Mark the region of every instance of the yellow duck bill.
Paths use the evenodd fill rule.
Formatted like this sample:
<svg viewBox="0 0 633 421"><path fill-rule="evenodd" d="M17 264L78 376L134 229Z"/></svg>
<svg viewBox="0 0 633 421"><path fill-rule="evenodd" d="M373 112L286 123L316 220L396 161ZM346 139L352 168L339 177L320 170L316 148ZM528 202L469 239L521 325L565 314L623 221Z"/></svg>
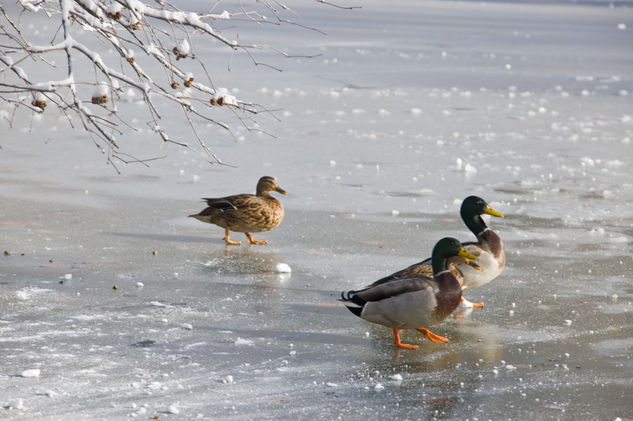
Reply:
<svg viewBox="0 0 633 421"><path fill-rule="evenodd" d="M458 255L467 259L474 261L478 260L478 257L472 254L462 247L459 252Z"/></svg>
<svg viewBox="0 0 633 421"><path fill-rule="evenodd" d="M486 205L486 207L484 211L484 213L494 216L503 218L504 216L502 213L498 212L493 209L488 205Z"/></svg>

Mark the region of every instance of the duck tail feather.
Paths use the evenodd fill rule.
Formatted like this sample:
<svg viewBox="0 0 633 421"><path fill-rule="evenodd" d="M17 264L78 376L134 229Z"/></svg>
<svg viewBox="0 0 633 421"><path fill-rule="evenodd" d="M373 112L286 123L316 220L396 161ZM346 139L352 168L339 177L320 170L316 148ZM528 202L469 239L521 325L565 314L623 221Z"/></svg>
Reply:
<svg viewBox="0 0 633 421"><path fill-rule="evenodd" d="M346 306L348 310L358 317L361 317L361 315L363 308L361 307L356 307Z"/></svg>
<svg viewBox="0 0 633 421"><path fill-rule="evenodd" d="M355 291L343 291L341 294L341 298L338 300L347 303L352 303L358 306L363 307L366 303L366 301L358 296Z"/></svg>

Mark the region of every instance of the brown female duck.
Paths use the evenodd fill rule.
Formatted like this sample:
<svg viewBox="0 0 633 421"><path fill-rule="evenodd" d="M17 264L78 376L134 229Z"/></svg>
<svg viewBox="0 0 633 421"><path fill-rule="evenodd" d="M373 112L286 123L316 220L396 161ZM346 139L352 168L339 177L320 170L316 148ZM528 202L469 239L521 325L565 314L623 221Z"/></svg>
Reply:
<svg viewBox="0 0 633 421"><path fill-rule="evenodd" d="M244 232L250 244L266 244L266 240L254 240L250 233L268 231L279 225L284 217L284 209L281 203L269 193L273 191L286 195L286 191L281 188L273 177L265 176L259 179L256 189L256 194L242 194L218 198L202 198L209 206L199 213L189 216L204 222L217 225L225 229L225 242L230 245L239 245L241 241L231 241L229 237L229 231Z"/></svg>

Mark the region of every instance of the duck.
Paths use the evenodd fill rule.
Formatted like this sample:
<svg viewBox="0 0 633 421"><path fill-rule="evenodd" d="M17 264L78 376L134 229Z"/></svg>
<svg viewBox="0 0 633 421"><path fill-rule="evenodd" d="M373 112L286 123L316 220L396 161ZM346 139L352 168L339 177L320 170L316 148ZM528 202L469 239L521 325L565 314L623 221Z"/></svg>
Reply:
<svg viewBox="0 0 633 421"><path fill-rule="evenodd" d="M465 242L461 245L469 252L478 257L477 263L482 270L476 270L468 265L461 264L457 267L462 271L464 279L462 289L468 289L477 288L490 282L500 275L505 267L506 261L506 255L503 242L499 235L486 225L481 215L486 214L496 217L504 218L503 214L495 210L483 199L477 196L468 196L462 203L460 214L462 219L467 227L476 237L478 241ZM483 307L484 303L472 303L477 307Z"/></svg>
<svg viewBox="0 0 633 421"><path fill-rule="evenodd" d="M493 280L503 271L506 261L506 256L502 238L487 226L481 217L482 214L488 214L492 216L504 218L503 214L491 208L485 200L477 196L469 196L463 200L460 210L461 217L467 227L477 238L477 242L465 242L461 245L470 253L478 257L476 264L454 256L449 263L454 273L462 286L463 290L475 288L486 284ZM387 277L402 277L409 273L417 273L429 275L432 271L432 258L428 258L420 262L410 266ZM471 302L462 296L461 303L462 308L484 308L484 302Z"/></svg>
<svg viewBox="0 0 633 421"><path fill-rule="evenodd" d="M217 225L225 229L224 241L229 245L240 245L242 241L234 241L230 239L230 231L244 233L250 244L267 244L267 240L254 240L251 233L268 231L278 226L284 218L284 208L280 201L269 193L273 191L287 196L286 191L280 187L274 177L264 176L259 179L256 188L256 194L240 194L217 198L202 198L209 205L199 213L188 216L203 222Z"/></svg>
<svg viewBox="0 0 633 421"><path fill-rule="evenodd" d="M450 237L444 237L436 243L432 252L432 277L414 272L401 277L389 277L383 278L362 289L342 292L339 300L355 315L367 321L393 328L394 343L398 348L417 349L418 345L402 343L399 332L402 329L415 329L431 341L437 343L447 343L449 339L431 332L428 328L442 322L459 306L462 294L462 288L454 273L449 268L451 258L458 256L475 261L477 257L467 251L457 239Z"/></svg>

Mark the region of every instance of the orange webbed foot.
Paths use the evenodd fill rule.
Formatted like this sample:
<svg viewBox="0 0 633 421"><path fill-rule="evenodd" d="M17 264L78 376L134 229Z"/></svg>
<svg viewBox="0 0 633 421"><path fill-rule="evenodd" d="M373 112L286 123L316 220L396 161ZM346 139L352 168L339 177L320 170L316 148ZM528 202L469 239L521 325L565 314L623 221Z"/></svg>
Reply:
<svg viewBox="0 0 633 421"><path fill-rule="evenodd" d="M250 244L267 244L267 241L265 240L254 240L250 234L249 233L245 233L246 237L247 237Z"/></svg>
<svg viewBox="0 0 633 421"><path fill-rule="evenodd" d="M417 345L407 344L402 343L400 337L399 332L399 328L395 327L392 327L394 335L394 343L397 347L405 349L416 349L420 346Z"/></svg>
<svg viewBox="0 0 633 421"><path fill-rule="evenodd" d="M242 243L239 241L234 241L230 240L229 235L229 230L227 227L225 230L225 235L224 239L227 245L239 245Z"/></svg>
<svg viewBox="0 0 633 421"><path fill-rule="evenodd" d="M462 296L460 301L460 307L463 308L481 308L485 307L483 302L479 302L475 303L469 301Z"/></svg>
<svg viewBox="0 0 633 421"><path fill-rule="evenodd" d="M415 330L417 330L427 337L430 341L437 343L445 343L449 341L449 339L445 337L437 335L429 331L428 329L424 328L418 328Z"/></svg>

